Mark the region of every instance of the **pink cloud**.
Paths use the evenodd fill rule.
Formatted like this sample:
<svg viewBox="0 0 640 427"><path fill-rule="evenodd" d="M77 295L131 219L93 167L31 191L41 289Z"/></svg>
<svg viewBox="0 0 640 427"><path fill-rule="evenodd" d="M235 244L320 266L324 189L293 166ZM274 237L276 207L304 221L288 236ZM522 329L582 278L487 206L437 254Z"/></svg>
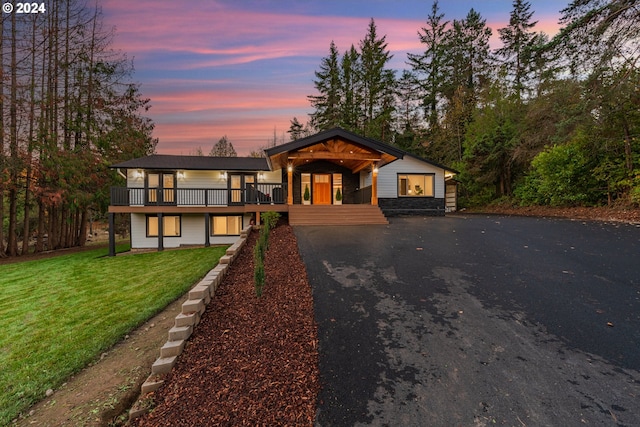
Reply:
<svg viewBox="0 0 640 427"><path fill-rule="evenodd" d="M137 73L133 78L141 79L143 95L151 98L152 108L148 114L156 123L155 136L161 140L157 150L164 153L187 154L199 146L205 151L223 135L227 135L239 153L247 154L272 138L275 126L279 138L289 127L289 120L295 116L304 123L310 108L307 95L314 93L313 78L322 58L328 55L330 42L334 40L341 54L366 36L370 17L314 16L297 13L288 9L286 13L240 9L247 6L237 1L188 1L104 0L103 5L107 25L116 25L115 47L134 57ZM416 33L425 23L428 10L426 6L414 19L375 18L379 35L386 35L388 47L394 54L391 66L398 69L406 67L407 52L417 53L424 49ZM557 19L534 15L540 22L535 29L553 35L558 30ZM498 47L497 29L506 25L510 13L506 9L503 21L491 22L494 34L491 46Z"/></svg>

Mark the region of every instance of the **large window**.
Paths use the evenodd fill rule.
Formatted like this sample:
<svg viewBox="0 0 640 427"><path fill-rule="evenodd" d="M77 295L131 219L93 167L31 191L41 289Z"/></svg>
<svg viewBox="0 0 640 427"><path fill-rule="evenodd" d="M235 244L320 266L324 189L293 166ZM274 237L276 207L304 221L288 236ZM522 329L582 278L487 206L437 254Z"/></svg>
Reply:
<svg viewBox="0 0 640 427"><path fill-rule="evenodd" d="M211 234L215 236L240 235L242 227L242 216L212 216L211 219Z"/></svg>
<svg viewBox="0 0 640 427"><path fill-rule="evenodd" d="M398 195L401 197L434 197L434 174L398 174Z"/></svg>
<svg viewBox="0 0 640 427"><path fill-rule="evenodd" d="M178 215L164 215L162 219L163 219L163 237L181 237L181 217ZM147 225L147 237L157 237L159 229L158 227L159 223L157 215L149 215L146 217Z"/></svg>

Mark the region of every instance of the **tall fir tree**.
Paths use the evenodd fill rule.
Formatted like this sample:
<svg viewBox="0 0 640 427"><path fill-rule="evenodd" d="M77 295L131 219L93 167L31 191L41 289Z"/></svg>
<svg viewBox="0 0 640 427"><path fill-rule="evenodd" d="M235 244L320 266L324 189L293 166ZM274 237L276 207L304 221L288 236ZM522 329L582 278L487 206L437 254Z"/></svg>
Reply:
<svg viewBox="0 0 640 427"><path fill-rule="evenodd" d="M311 115L311 121L313 126L319 130L325 130L340 125L340 108L342 100L339 58L338 50L333 40L330 45L330 50L329 55L321 60L320 71L315 71L316 80L314 80L314 87L320 95L314 95L308 96L312 106L315 110Z"/></svg>
<svg viewBox="0 0 640 427"><path fill-rule="evenodd" d="M385 141L389 141L392 137L391 126L392 116L394 109L393 96L395 88L395 76L394 71L386 66L393 56L389 53L386 36L379 37L374 19L371 19L366 36L360 43L360 61L361 89L363 117L362 132L367 136Z"/></svg>
<svg viewBox="0 0 640 427"><path fill-rule="evenodd" d="M353 44L344 54L341 61L341 89L343 96L340 108L341 126L348 130L356 132L360 130L362 114L361 110L362 100L362 95L360 89L362 84L360 70L360 55Z"/></svg>
<svg viewBox="0 0 640 427"><path fill-rule="evenodd" d="M442 98L446 79L446 70L445 66L447 55L447 28L449 21L444 20L444 14L440 13L438 1L432 3L431 12L427 18L426 24L418 33L419 38L425 49L422 54L408 54L408 62L414 73L418 76L422 97L422 102L429 128L432 132L438 127L439 115L438 106Z"/></svg>
<svg viewBox="0 0 640 427"><path fill-rule="evenodd" d="M502 57L502 64L506 71L507 77L513 80L512 90L518 100L529 93L531 88L528 85L529 77L533 69L534 49L536 40L536 33L531 31L538 21L531 21L534 12L529 10L531 6L528 1L522 0L514 0L508 27L498 29L503 46L496 51L497 56Z"/></svg>

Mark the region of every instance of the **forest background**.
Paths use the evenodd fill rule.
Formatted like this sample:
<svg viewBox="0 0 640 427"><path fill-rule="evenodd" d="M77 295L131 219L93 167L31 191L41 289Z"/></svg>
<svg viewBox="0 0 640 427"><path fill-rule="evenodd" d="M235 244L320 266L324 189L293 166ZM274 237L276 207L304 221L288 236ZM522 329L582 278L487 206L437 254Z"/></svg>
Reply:
<svg viewBox="0 0 640 427"><path fill-rule="evenodd" d="M486 205L498 201L530 205L577 206L619 205L637 207L640 203L640 75L639 71L640 7L637 0L575 0L561 11L562 30L552 38L537 30L529 1L513 0L508 26L497 30L502 46L494 50L488 44L493 31L473 8L462 20L448 20L435 0L424 26L416 30L424 53L407 55L408 69L399 74L388 67L391 58L385 37L379 35L373 18L363 39L341 53L332 41L313 82L315 93L308 97L313 111L305 124L294 117L288 132L291 140L336 126L398 146L412 153L456 169L462 206ZM112 50L113 30L104 30L99 4L80 0L50 1L39 2L47 13L2 14L0 46L0 237L0 257L84 245L94 219L102 218L109 204L109 187L124 182L108 165L155 152L154 123L145 115L152 104L132 81L133 63L124 53ZM232 143L223 137L210 153L235 154ZM275 133L268 145L279 143ZM251 155L262 155L257 148Z"/></svg>

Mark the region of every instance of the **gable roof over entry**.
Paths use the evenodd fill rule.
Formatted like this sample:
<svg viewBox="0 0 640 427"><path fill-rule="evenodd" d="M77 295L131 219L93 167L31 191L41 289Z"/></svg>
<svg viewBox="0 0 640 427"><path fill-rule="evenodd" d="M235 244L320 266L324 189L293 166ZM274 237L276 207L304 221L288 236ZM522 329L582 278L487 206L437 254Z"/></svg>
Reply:
<svg viewBox="0 0 640 427"><path fill-rule="evenodd" d="M285 169L289 166L296 167L312 161L323 160L335 163L350 169L356 173L370 166L374 163L378 166L382 166L395 160L404 158L405 152L399 149L372 139L358 135L340 128L335 128L285 144L266 149L265 152L271 169Z"/></svg>

